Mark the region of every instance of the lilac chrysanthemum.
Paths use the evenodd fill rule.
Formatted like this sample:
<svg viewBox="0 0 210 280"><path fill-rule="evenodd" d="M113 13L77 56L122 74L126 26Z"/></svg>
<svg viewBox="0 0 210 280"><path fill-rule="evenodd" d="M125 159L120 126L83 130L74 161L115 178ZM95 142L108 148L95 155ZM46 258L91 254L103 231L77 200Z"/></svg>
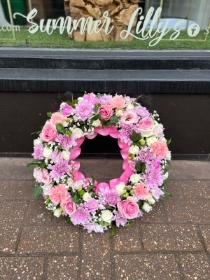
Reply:
<svg viewBox="0 0 210 280"><path fill-rule="evenodd" d="M94 105L90 102L89 101L84 99L85 100L80 100L76 107L76 111L75 109L76 114L79 118L80 119L83 121L84 121L91 117L94 113Z"/></svg>
<svg viewBox="0 0 210 280"><path fill-rule="evenodd" d="M88 233L94 232L99 233L103 233L104 231L103 227L100 225L96 223L89 223L84 225L84 229L87 229Z"/></svg>
<svg viewBox="0 0 210 280"><path fill-rule="evenodd" d="M37 145L34 147L34 153L31 155L35 158L33 159L39 159L40 160L44 159L43 154L43 145L41 144Z"/></svg>
<svg viewBox="0 0 210 280"><path fill-rule="evenodd" d="M50 174L52 178L57 179L59 179L66 174L70 173L69 172L69 168L68 161L62 160L61 161L57 163L53 166L49 167L50 171L51 170Z"/></svg>
<svg viewBox="0 0 210 280"><path fill-rule="evenodd" d="M162 166L156 167L152 164L146 166L146 171L144 176L145 182L145 187L152 189L150 188L152 188L161 186L163 183L163 177L161 167Z"/></svg>
<svg viewBox="0 0 210 280"><path fill-rule="evenodd" d="M125 226L125 225L127 221L127 219L123 218L119 212L117 211L116 210L115 215L114 217L115 221L117 227L121 226Z"/></svg>
<svg viewBox="0 0 210 280"><path fill-rule="evenodd" d="M87 222L90 217L90 216L87 210L84 206L79 206L76 212L71 216L71 220L74 225L83 225Z"/></svg>
<svg viewBox="0 0 210 280"><path fill-rule="evenodd" d="M147 163L151 160L153 159L153 155L150 151L148 147L144 147L140 150L139 154L138 159L143 162Z"/></svg>
<svg viewBox="0 0 210 280"><path fill-rule="evenodd" d="M61 145L63 149L68 150L73 147L77 145L76 140L75 142L75 137L73 136L63 135L59 134L56 139L57 142Z"/></svg>
<svg viewBox="0 0 210 280"><path fill-rule="evenodd" d="M128 144L129 146L132 142L130 138L131 135L134 129L134 126L132 125L124 125L119 131L119 137L121 141Z"/></svg>
<svg viewBox="0 0 210 280"><path fill-rule="evenodd" d="M112 98L112 96L110 95L103 95L99 97L99 101L101 105L109 104Z"/></svg>
<svg viewBox="0 0 210 280"><path fill-rule="evenodd" d="M115 190L111 190L106 192L103 194L103 196L105 203L109 205L110 206L111 206L115 207L118 202L120 201L120 197L116 192Z"/></svg>
<svg viewBox="0 0 210 280"><path fill-rule="evenodd" d="M153 188L150 190L153 196L156 200L159 200L160 196L163 195L164 195L164 193L160 188L156 187L154 188Z"/></svg>
<svg viewBox="0 0 210 280"><path fill-rule="evenodd" d="M139 106L135 107L135 110L138 116L142 117L140 118L149 117L150 113L149 112L146 108L141 106L140 104Z"/></svg>
<svg viewBox="0 0 210 280"><path fill-rule="evenodd" d="M87 93L89 94L84 94L83 98L89 102L94 105L99 102L98 97L93 93Z"/></svg>

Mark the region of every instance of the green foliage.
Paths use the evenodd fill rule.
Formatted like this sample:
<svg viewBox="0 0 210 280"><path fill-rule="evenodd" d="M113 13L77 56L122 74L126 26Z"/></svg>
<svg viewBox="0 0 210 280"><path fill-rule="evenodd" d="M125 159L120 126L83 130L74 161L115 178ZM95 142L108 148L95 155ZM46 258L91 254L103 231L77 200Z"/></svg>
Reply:
<svg viewBox="0 0 210 280"><path fill-rule="evenodd" d="M68 136L72 136L72 131L68 130L67 129L66 133Z"/></svg>
<svg viewBox="0 0 210 280"><path fill-rule="evenodd" d="M114 237L115 233L115 228L113 224L112 223L109 239L110 237L110 239Z"/></svg>
<svg viewBox="0 0 210 280"><path fill-rule="evenodd" d="M110 120L109 123L112 124L117 124L119 122L119 118L117 116L113 116Z"/></svg>
<svg viewBox="0 0 210 280"><path fill-rule="evenodd" d="M145 167L146 169L145 163L144 163L139 160L140 161L136 161L136 163L135 168L137 172L142 173L145 171Z"/></svg>
<svg viewBox="0 0 210 280"><path fill-rule="evenodd" d="M97 114L91 118L91 121L94 121L99 119L100 118L100 114Z"/></svg>
<svg viewBox="0 0 210 280"><path fill-rule="evenodd" d="M50 119L52 115L52 113L51 112L47 112L47 115Z"/></svg>
<svg viewBox="0 0 210 280"><path fill-rule="evenodd" d="M143 206L144 202L143 200L139 200L138 203L140 210Z"/></svg>
<svg viewBox="0 0 210 280"><path fill-rule="evenodd" d="M65 216L65 219L68 224L71 224L71 221L69 216Z"/></svg>
<svg viewBox="0 0 210 280"><path fill-rule="evenodd" d="M130 138L133 142L137 142L140 141L141 137L141 134L134 131L133 131L130 137Z"/></svg>
<svg viewBox="0 0 210 280"><path fill-rule="evenodd" d="M172 143L172 138L171 138L167 140L167 145L170 145L171 141Z"/></svg>
<svg viewBox="0 0 210 280"><path fill-rule="evenodd" d="M167 191L166 189L162 189L162 190L164 193L166 195L170 197L172 197L173 196L171 192Z"/></svg>
<svg viewBox="0 0 210 280"><path fill-rule="evenodd" d="M78 203L80 199L80 194L79 196L78 192L75 192L72 198L72 201L76 203Z"/></svg>
<svg viewBox="0 0 210 280"><path fill-rule="evenodd" d="M171 181L170 180L168 177L167 179L165 179L161 187L162 188Z"/></svg>
<svg viewBox="0 0 210 280"><path fill-rule="evenodd" d="M34 188L33 193L34 198L35 198L42 194L43 193L43 189L41 188L40 184L36 184Z"/></svg>
<svg viewBox="0 0 210 280"><path fill-rule="evenodd" d="M64 128L62 124L58 124L57 123L56 128L59 133L66 134L66 129Z"/></svg>
<svg viewBox="0 0 210 280"><path fill-rule="evenodd" d="M44 161L36 160L35 160L31 163L27 164L27 167L30 168L41 167L39 168L43 169L47 166L46 165Z"/></svg>

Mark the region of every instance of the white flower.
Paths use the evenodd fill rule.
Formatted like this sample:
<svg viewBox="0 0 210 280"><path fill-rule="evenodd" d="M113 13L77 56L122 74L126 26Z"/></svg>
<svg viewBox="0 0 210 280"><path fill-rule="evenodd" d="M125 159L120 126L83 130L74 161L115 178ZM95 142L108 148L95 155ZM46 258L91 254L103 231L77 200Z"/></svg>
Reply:
<svg viewBox="0 0 210 280"><path fill-rule="evenodd" d="M166 155L166 159L170 161L171 159L171 152L169 150Z"/></svg>
<svg viewBox="0 0 210 280"><path fill-rule="evenodd" d="M148 138L147 137L146 142L149 147L155 142L158 140L155 136L152 136Z"/></svg>
<svg viewBox="0 0 210 280"><path fill-rule="evenodd" d="M52 187L52 184L48 185L44 185L42 186L43 192L43 193L45 196L49 195L49 193Z"/></svg>
<svg viewBox="0 0 210 280"><path fill-rule="evenodd" d="M116 116L118 117L122 116L123 112L123 110L121 109L117 109L116 112Z"/></svg>
<svg viewBox="0 0 210 280"><path fill-rule="evenodd" d="M127 110L132 110L134 107L135 106L131 103L128 103L127 106Z"/></svg>
<svg viewBox="0 0 210 280"><path fill-rule="evenodd" d="M137 155L138 154L140 150L138 146L134 145L132 145L129 149L129 153L135 155Z"/></svg>
<svg viewBox="0 0 210 280"><path fill-rule="evenodd" d="M113 215L111 211L107 210L103 210L102 212L101 210L101 216L102 220L110 224L112 220Z"/></svg>
<svg viewBox="0 0 210 280"><path fill-rule="evenodd" d="M156 202L152 195L150 194L148 194L147 199L148 203L152 205L156 203Z"/></svg>
<svg viewBox="0 0 210 280"><path fill-rule="evenodd" d="M153 209L152 208L147 202L145 202L142 207L143 210L148 213L149 212Z"/></svg>
<svg viewBox="0 0 210 280"><path fill-rule="evenodd" d="M163 176L164 180L168 178L169 174L167 171Z"/></svg>
<svg viewBox="0 0 210 280"><path fill-rule="evenodd" d="M52 150L50 148L46 147L45 147L43 152L43 156L46 158L49 158L51 156L52 152Z"/></svg>
<svg viewBox="0 0 210 280"><path fill-rule="evenodd" d="M101 122L98 118L98 120L93 121L92 125L93 127L97 127L101 126Z"/></svg>
<svg viewBox="0 0 210 280"><path fill-rule="evenodd" d="M126 188L125 190L126 185L122 182L120 184L116 185L116 188L115 186L117 194L122 195L126 192Z"/></svg>
<svg viewBox="0 0 210 280"><path fill-rule="evenodd" d="M143 138L144 137L149 137L153 135L153 127L154 129L153 125L152 127L146 130L140 130L140 132Z"/></svg>
<svg viewBox="0 0 210 280"><path fill-rule="evenodd" d="M72 134L77 138L81 138L83 136L83 132L80 128L76 128L72 130Z"/></svg>
<svg viewBox="0 0 210 280"><path fill-rule="evenodd" d="M41 144L42 142L40 139L40 138L36 139L34 141L34 146Z"/></svg>
<svg viewBox="0 0 210 280"><path fill-rule="evenodd" d="M69 160L70 156L70 152L68 151L63 151L62 153L64 161L65 160Z"/></svg>
<svg viewBox="0 0 210 280"><path fill-rule="evenodd" d="M136 183L138 183L141 179L142 177L138 174L132 174L130 178L130 181L135 184Z"/></svg>
<svg viewBox="0 0 210 280"><path fill-rule="evenodd" d="M59 218L60 217L62 213L62 209L61 208L57 208L54 212L54 216L58 217Z"/></svg>
<svg viewBox="0 0 210 280"><path fill-rule="evenodd" d="M87 202L89 199L90 197L91 199L91 195L87 192L85 194L84 192L83 199L83 200Z"/></svg>

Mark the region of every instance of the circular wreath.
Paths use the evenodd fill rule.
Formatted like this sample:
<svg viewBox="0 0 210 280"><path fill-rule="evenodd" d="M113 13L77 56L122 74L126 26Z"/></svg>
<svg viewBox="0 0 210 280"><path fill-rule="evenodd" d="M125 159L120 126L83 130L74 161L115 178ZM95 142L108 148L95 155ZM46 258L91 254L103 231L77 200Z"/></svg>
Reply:
<svg viewBox="0 0 210 280"><path fill-rule="evenodd" d="M166 167L171 158L171 154L168 148L168 143L164 136L163 125L159 123L159 116L155 110L151 115L147 109L139 104L136 98L119 95L100 94L88 93L72 102L65 102L60 105L60 111L53 113L48 113L49 118L39 133L39 137L34 142L33 162L27 166L34 167L34 175L36 182L33 196L44 195L46 207L57 217L64 216L67 221L77 225L81 225L89 232L103 232L114 225L118 227L128 225L130 221L143 215L144 212L149 212L154 204L166 194L171 194L163 188L168 180L168 173ZM109 136L117 139L123 160L123 174L118 178L114 178L107 183L94 181L94 177L86 178L80 171L80 162L74 160L81 154L81 146L85 138L92 139L98 135Z"/></svg>

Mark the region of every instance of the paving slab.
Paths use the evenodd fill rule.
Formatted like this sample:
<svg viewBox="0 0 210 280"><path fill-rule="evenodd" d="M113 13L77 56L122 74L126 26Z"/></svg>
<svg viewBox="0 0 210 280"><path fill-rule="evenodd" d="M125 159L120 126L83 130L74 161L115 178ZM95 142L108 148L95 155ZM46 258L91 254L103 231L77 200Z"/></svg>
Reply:
<svg viewBox="0 0 210 280"><path fill-rule="evenodd" d="M42 196L34 200L32 193L34 183L33 176L33 170L26 168L26 164L33 160L27 158L0 158L0 279L5 280L29 279L52 280L121 280L144 280L159 279L163 280L190 279L209 279L210 269L210 163L195 161L173 161L170 167L170 174L171 182L165 187L174 195L156 203L151 212L136 220L127 228L116 228L115 236L110 240L108 231L104 234L89 234L78 227L67 224L63 218L52 217L46 208ZM81 161L81 170L86 176L93 175L99 181L108 181L119 176L122 172L122 160L114 159L83 159Z"/></svg>

